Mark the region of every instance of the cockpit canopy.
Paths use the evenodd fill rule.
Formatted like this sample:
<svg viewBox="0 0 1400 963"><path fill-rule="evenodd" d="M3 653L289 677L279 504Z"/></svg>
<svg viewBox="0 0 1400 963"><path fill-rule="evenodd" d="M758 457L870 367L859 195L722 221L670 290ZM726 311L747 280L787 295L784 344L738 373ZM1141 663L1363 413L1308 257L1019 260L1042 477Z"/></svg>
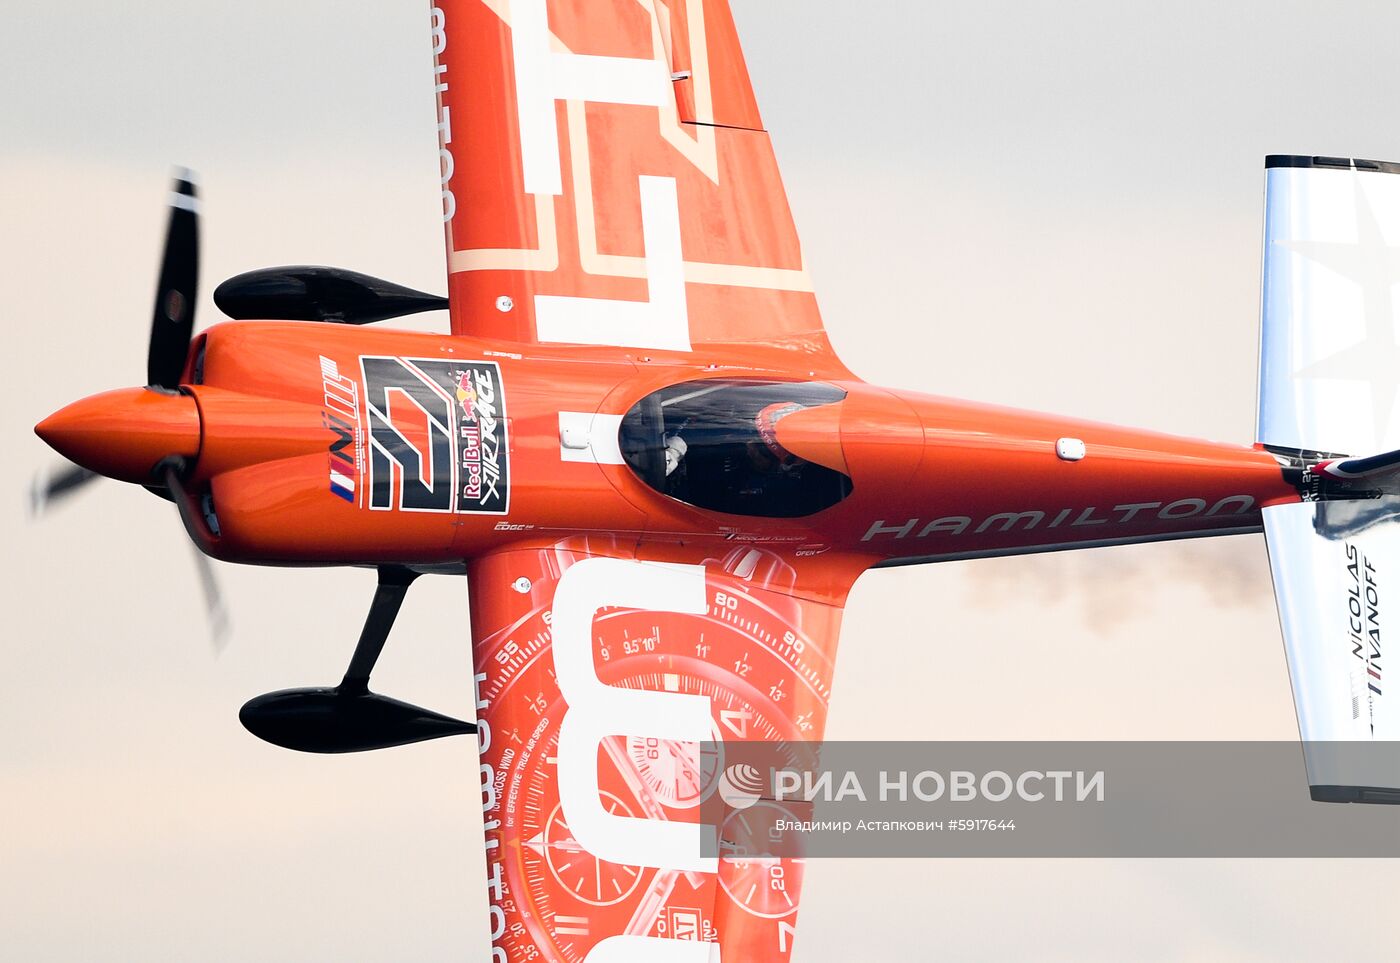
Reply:
<svg viewBox="0 0 1400 963"><path fill-rule="evenodd" d="M851 479L842 472L795 455L779 441L777 427L783 419L799 411L842 401L847 393L828 384L766 381L706 380L672 385L650 394L633 406L622 420L619 439L624 460L648 486L694 507L741 516L791 518L811 515L838 503L852 491Z"/></svg>

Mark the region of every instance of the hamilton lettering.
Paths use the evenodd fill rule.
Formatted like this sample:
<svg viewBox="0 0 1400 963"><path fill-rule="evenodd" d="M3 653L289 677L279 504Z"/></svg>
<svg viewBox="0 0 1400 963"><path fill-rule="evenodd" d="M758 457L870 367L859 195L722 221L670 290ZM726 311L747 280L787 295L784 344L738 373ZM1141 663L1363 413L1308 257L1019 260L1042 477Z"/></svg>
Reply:
<svg viewBox="0 0 1400 963"><path fill-rule="evenodd" d="M1164 505L1160 502L1118 504L1107 510L1116 514L1112 517L1104 517L1097 506L1060 509L1044 528L1057 528L1072 517L1067 527L1129 524L1146 512L1152 512L1160 521L1174 521L1196 516L1235 516L1245 514L1254 508L1255 499L1248 495L1233 495L1221 499L1207 509L1208 501L1198 498L1181 499ZM862 537L863 542L880 537L896 539L916 538L922 539L937 535L960 536L970 529L975 533L1008 533L1014 530L1030 531L1040 528L1049 513L1041 510L994 513L979 521L970 516L958 515L938 517L925 522L919 518L878 519L872 522Z"/></svg>
<svg viewBox="0 0 1400 963"><path fill-rule="evenodd" d="M440 179L444 222L450 222L456 211L456 198L449 184L455 171L455 162L451 151L452 135L450 108L443 100L449 89L447 76L448 66L444 55L447 49L448 41L446 13L436 4L431 10L431 32L436 78L435 90L438 100L438 119Z"/></svg>
<svg viewBox="0 0 1400 963"><path fill-rule="evenodd" d="M1000 523L999 531L1003 532L1010 531L1021 519L1029 519L1025 526L1028 530L1035 528L1045 517L1044 513L1039 511L1029 511L1018 513L1005 512L990 516L978 526L976 531L980 533L988 529L995 523Z"/></svg>

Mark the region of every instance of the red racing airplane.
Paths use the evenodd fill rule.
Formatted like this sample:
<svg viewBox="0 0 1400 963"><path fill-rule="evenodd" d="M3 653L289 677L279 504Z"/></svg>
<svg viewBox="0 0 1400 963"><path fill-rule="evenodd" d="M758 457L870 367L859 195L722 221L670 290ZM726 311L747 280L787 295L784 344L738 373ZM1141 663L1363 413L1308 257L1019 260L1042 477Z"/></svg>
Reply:
<svg viewBox="0 0 1400 963"><path fill-rule="evenodd" d="M176 181L144 384L82 399L39 423L37 434L77 465L50 485L50 496L98 475L138 484L174 502L190 538L209 557L248 564L375 566L380 580L361 638L339 686L268 693L246 704L241 720L257 736L302 751L355 751L474 731L479 741L493 960L686 963L790 959L802 873L800 860L703 856L697 806L715 789L716 764L692 751L706 740L820 740L824 730L842 605L855 579L873 567L1250 532L1267 534L1304 739L1393 739L1400 729L1384 675L1379 623L1400 551L1390 528L1400 473L1400 449L1391 282L1400 279L1400 167L1357 159L1269 157L1259 429L1254 446L1215 443L874 387L847 370L827 342L778 171L725 0L441 0L431 11L449 286L444 299L332 267L269 268L224 281L213 298L233 320L193 334L198 272L196 187L187 175ZM473 725L370 692L368 679L411 581L427 573L468 577L477 716ZM1339 770L1309 756L1309 781L1318 800L1396 801L1400 774ZM366 325L445 307L451 334L406 333Z"/></svg>

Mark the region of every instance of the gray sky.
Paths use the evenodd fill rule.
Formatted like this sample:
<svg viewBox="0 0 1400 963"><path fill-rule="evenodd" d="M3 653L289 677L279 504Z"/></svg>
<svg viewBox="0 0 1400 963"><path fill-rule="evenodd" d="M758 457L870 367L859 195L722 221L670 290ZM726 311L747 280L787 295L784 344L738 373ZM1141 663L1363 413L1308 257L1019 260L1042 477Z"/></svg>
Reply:
<svg viewBox="0 0 1400 963"><path fill-rule="evenodd" d="M205 291L239 270L291 261L342 264L426 289L444 289L426 11L423 2L190 5L10 0L0 41L0 248L8 342L1 365L13 399L2 415L14 497L0 503L6 545L5 697L0 700L0 944L24 959L480 959L487 925L473 744L457 739L348 758L295 756L258 743L236 723L237 706L259 691L338 679L369 601L371 573L220 568L236 624L230 649L212 657L189 549L172 508L126 485L104 484L35 525L24 518L20 487L49 457L31 425L75 397L141 381L169 166L185 163L203 175ZM1391 3L880 3L856 8L791 0L733 0L762 109L772 131L833 343L868 381L1244 442L1252 430L1263 154L1326 153L1400 159L1400 77L1393 65L1400 7ZM1251 538L876 572L860 580L848 605L829 731L831 738L1295 738L1296 732L1262 541ZM1393 865L1376 861L848 861L818 861L807 870L797 959L1299 959L1394 951L1383 932L1347 921L1400 896ZM377 688L449 712L471 712L466 587L456 579L424 579L415 587L376 675Z"/></svg>

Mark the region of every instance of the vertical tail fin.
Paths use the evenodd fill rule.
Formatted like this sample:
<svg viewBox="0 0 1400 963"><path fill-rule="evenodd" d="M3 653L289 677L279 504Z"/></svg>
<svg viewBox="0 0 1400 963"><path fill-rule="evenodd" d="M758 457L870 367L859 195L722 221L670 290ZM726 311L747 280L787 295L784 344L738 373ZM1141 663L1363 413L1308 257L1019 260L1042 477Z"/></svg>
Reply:
<svg viewBox="0 0 1400 963"><path fill-rule="evenodd" d="M1338 158L1278 156L1268 159L1257 441L1291 463L1301 474L1304 502L1264 508L1265 532L1313 799L1331 801L1400 803L1400 704L1386 671L1387 649L1400 608L1400 510L1393 455L1331 460L1326 454L1370 455L1400 447L1400 348L1396 335L1395 287L1400 274L1400 165Z"/></svg>

